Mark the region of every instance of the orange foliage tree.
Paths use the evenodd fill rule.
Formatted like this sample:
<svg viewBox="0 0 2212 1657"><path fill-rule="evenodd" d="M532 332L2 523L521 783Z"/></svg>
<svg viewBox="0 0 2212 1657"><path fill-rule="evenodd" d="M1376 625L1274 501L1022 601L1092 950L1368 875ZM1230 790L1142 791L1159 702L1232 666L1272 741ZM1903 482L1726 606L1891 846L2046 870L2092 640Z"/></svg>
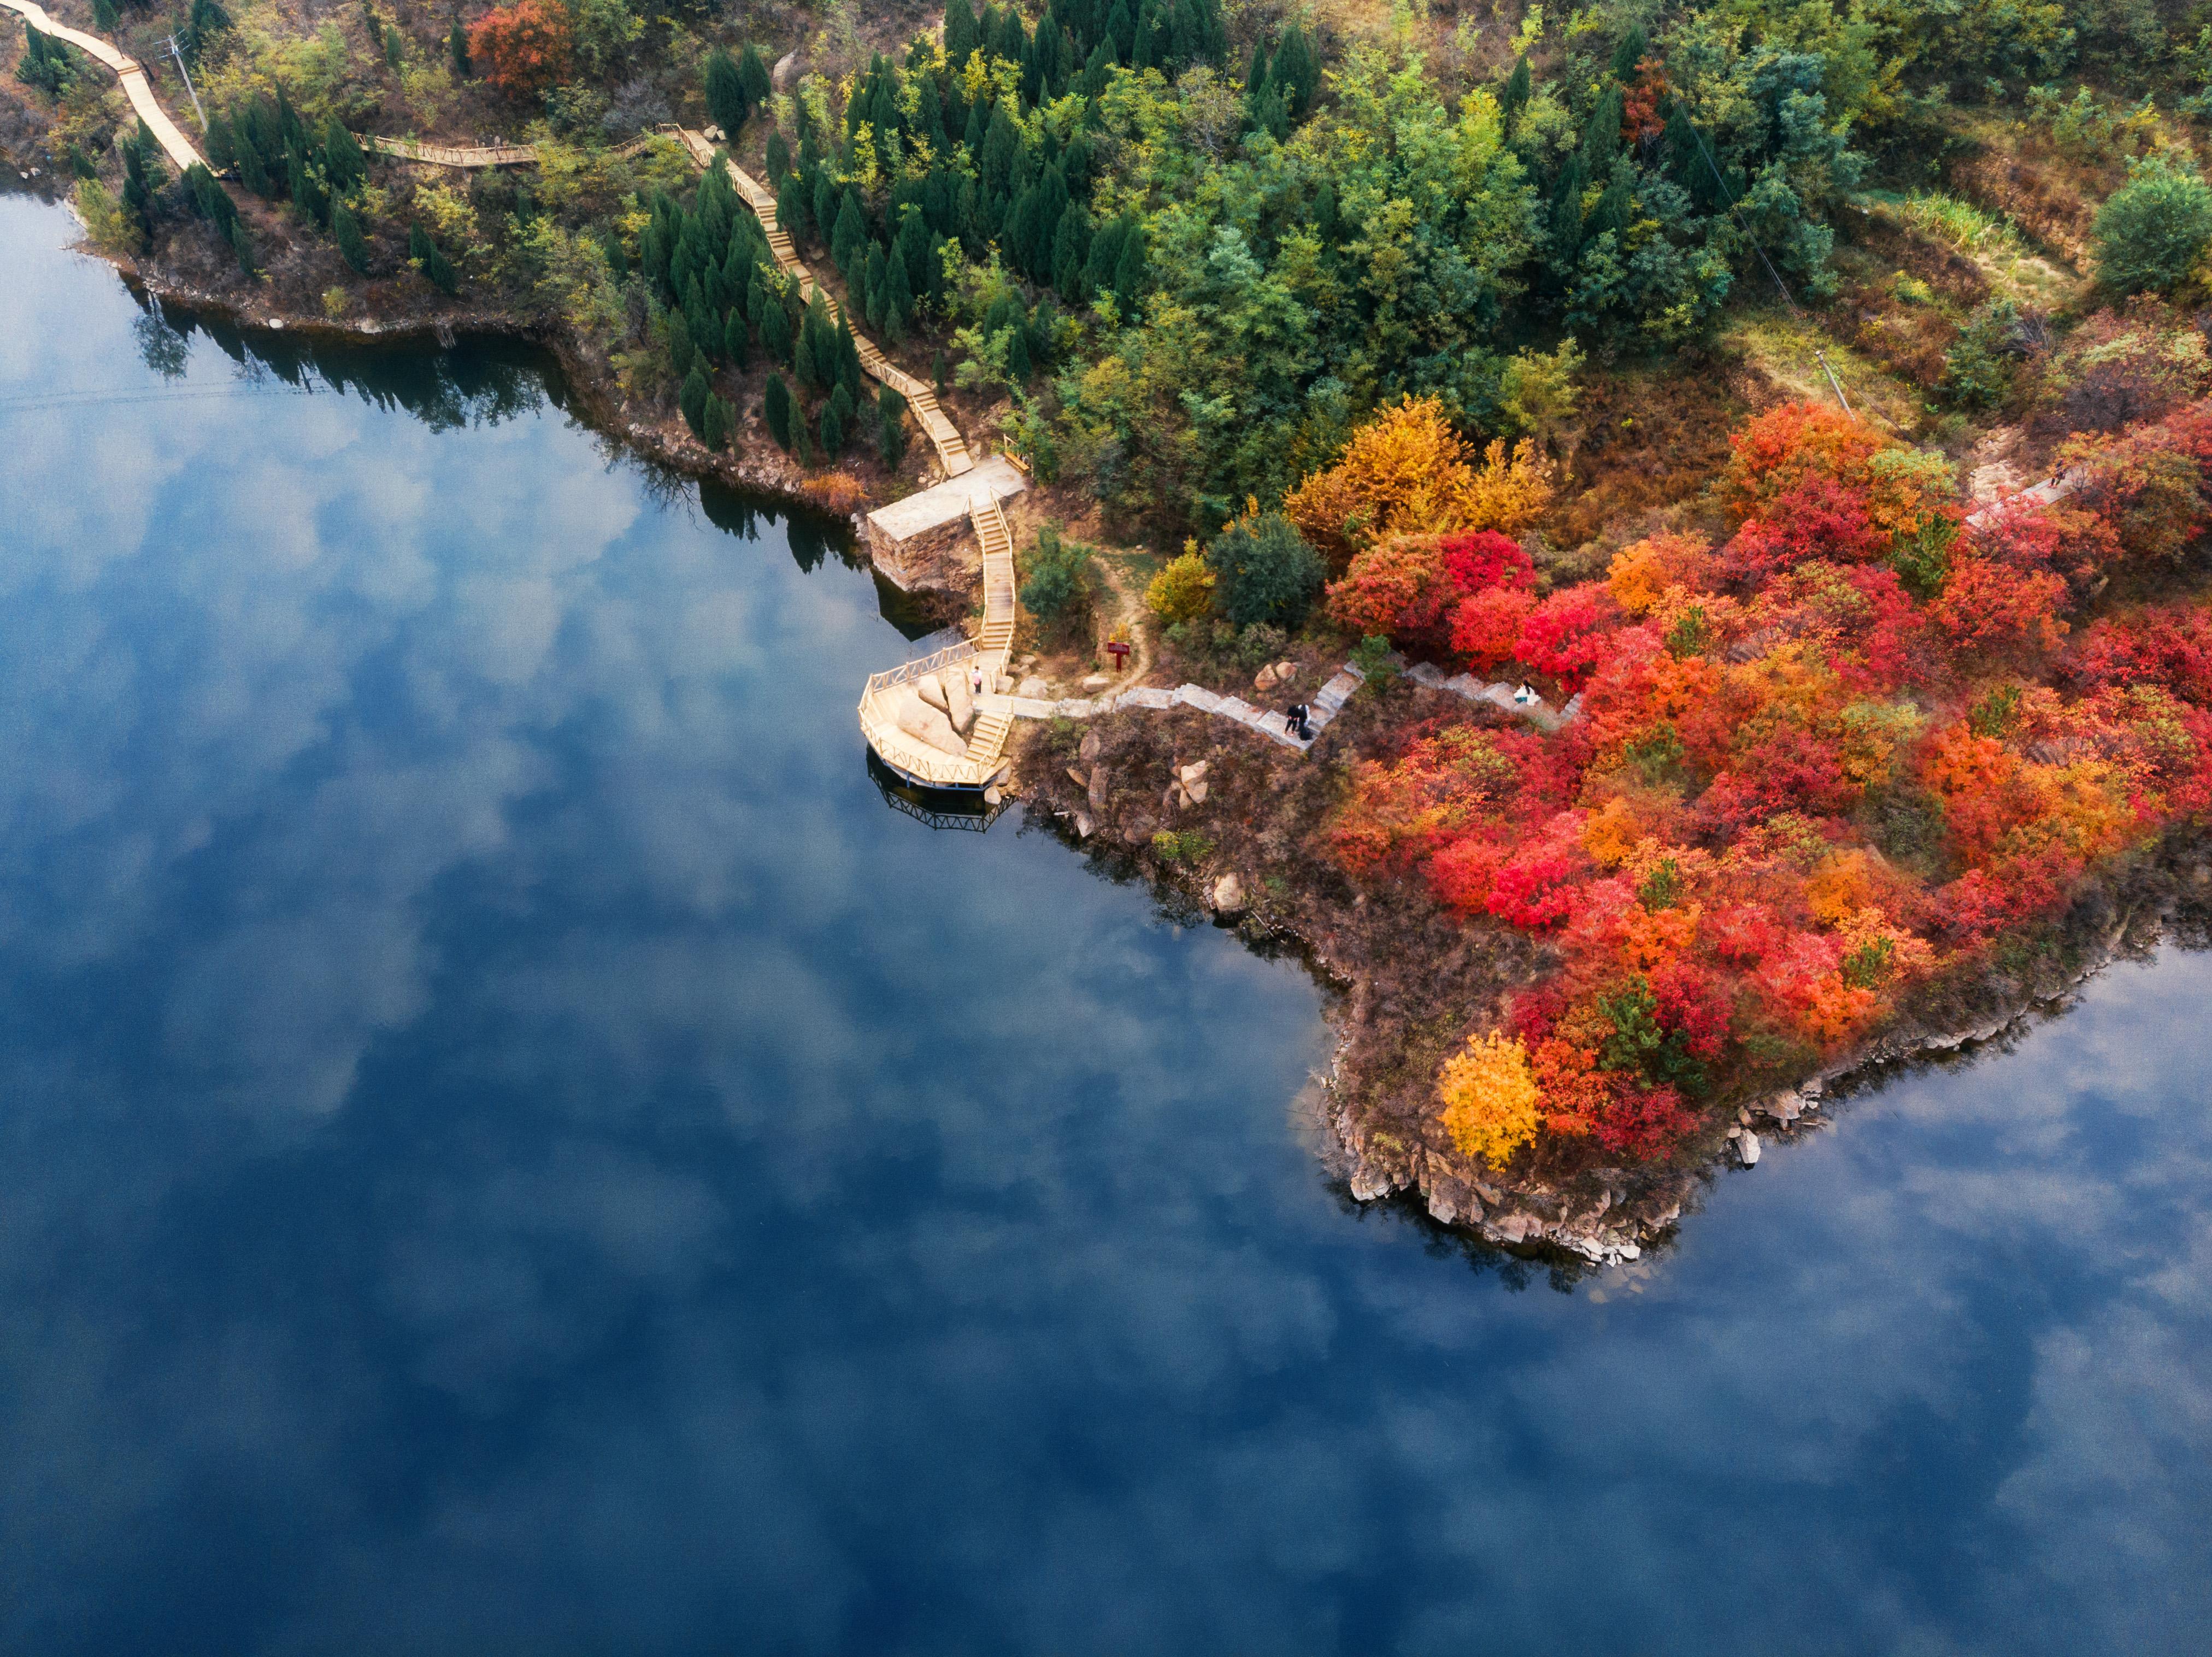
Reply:
<svg viewBox="0 0 2212 1657"><path fill-rule="evenodd" d="M528 97L568 78L572 62L572 34L569 12L556 0L515 0L513 4L495 9L470 27L468 38L471 61L481 65L483 76L503 93L514 97Z"/></svg>
<svg viewBox="0 0 2212 1657"><path fill-rule="evenodd" d="M2067 503L1997 512L1965 528L1945 465L1837 412L1792 405L1758 417L1738 436L1724 492L1741 521L1725 545L1662 534L1623 548L1603 578L1538 596L1518 579L1459 590L1429 539L1402 534L1362 551L1329 600L1340 621L1480 661L1505 657L1583 690L1580 718L1546 734L1488 709L1426 722L1390 752L1357 761L1325 842L1355 882L1420 879L1440 905L1469 921L1542 934L1554 966L1438 1073L1439 1128L1462 1154L1485 1160L1665 1156L1702 1118L1850 1050L1882 1026L1915 982L2064 908L2086 872L2182 819L2212 813L2212 611L2192 600L2136 606L2080 625L2111 575L2166 580L2211 517L2212 403L2076 449L2089 486Z"/></svg>

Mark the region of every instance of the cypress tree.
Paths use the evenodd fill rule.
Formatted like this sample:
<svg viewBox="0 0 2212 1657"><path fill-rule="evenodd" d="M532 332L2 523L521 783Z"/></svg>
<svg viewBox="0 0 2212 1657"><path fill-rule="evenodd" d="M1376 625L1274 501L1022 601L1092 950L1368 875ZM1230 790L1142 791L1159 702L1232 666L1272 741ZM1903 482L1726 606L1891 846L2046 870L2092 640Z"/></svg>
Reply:
<svg viewBox="0 0 2212 1657"><path fill-rule="evenodd" d="M771 435L780 447L788 452L792 447L793 431L793 408L790 393L781 374L771 372L766 385L763 401L763 417Z"/></svg>
<svg viewBox="0 0 2212 1657"><path fill-rule="evenodd" d="M456 15L447 40L447 46L453 72L457 78L465 80L470 77L471 70L466 30Z"/></svg>
<svg viewBox="0 0 2212 1657"><path fill-rule="evenodd" d="M832 241L832 258L841 271L851 277L853 262L864 250L868 241L866 225L856 191L848 188L837 217Z"/></svg>
<svg viewBox="0 0 2212 1657"><path fill-rule="evenodd" d="M833 337L835 376L848 393L848 407L857 407L862 391L862 373L855 338L848 316L842 319Z"/></svg>
<svg viewBox="0 0 2212 1657"><path fill-rule="evenodd" d="M765 163L769 180L781 192L784 189L792 168L789 147L782 132L779 130L771 133L766 147Z"/></svg>
<svg viewBox="0 0 2212 1657"><path fill-rule="evenodd" d="M709 391L704 403L700 435L708 451L720 452L727 448L731 441L732 423L729 409L719 396Z"/></svg>
<svg viewBox="0 0 2212 1657"><path fill-rule="evenodd" d="M811 192L811 215L817 242L826 244L834 232L839 204L838 197L828 168L818 168L816 181Z"/></svg>
<svg viewBox="0 0 2212 1657"><path fill-rule="evenodd" d="M887 330L903 333L914 314L915 300L903 259L894 259L889 261L884 279L884 307Z"/></svg>
<svg viewBox="0 0 2212 1657"><path fill-rule="evenodd" d="M96 27L104 33L113 33L119 22L119 16L114 0L94 0L93 10Z"/></svg>
<svg viewBox="0 0 2212 1657"><path fill-rule="evenodd" d="M671 372L680 379L693 369L698 353L687 321L680 309L668 313L666 322Z"/></svg>
<svg viewBox="0 0 2212 1657"><path fill-rule="evenodd" d="M861 286L864 301L864 313L871 326L880 331L884 326L887 279L887 262L880 244L872 242L861 271Z"/></svg>
<svg viewBox="0 0 2212 1657"><path fill-rule="evenodd" d="M1518 61L1506 84L1501 101L1503 114L1510 126L1528 102L1532 88L1532 78L1528 59L1524 54Z"/></svg>
<svg viewBox="0 0 2212 1657"><path fill-rule="evenodd" d="M1623 82L1632 82L1636 78L1648 48L1648 35L1639 24L1632 23L1616 46L1611 65L1612 73L1616 79Z"/></svg>
<svg viewBox="0 0 2212 1657"><path fill-rule="evenodd" d="M771 75L756 44L747 43L738 65L741 86L749 102L754 107L765 107L772 90Z"/></svg>
<svg viewBox="0 0 2212 1657"><path fill-rule="evenodd" d="M347 265L358 274L367 274L368 266L368 250L357 218L349 204L340 199L332 209L331 230L339 250Z"/></svg>
<svg viewBox="0 0 2212 1657"><path fill-rule="evenodd" d="M1302 119L1310 108L1319 80L1318 61L1302 28L1294 24L1286 30L1279 44L1270 73L1271 82L1284 90L1293 119Z"/></svg>
<svg viewBox="0 0 2212 1657"><path fill-rule="evenodd" d="M1025 330L1018 327L1011 332L1007 353L1007 370L1010 381L1016 386L1025 384L1032 376L1033 369Z"/></svg>
<svg viewBox="0 0 2212 1657"><path fill-rule="evenodd" d="M1052 280L1062 300L1070 306L1080 306L1087 301L1089 290L1084 272L1091 237L1089 215L1078 205L1064 213L1054 237L1052 260Z"/></svg>
<svg viewBox="0 0 2212 1657"><path fill-rule="evenodd" d="M1124 318L1133 319L1136 316L1146 264L1141 229L1133 226L1124 241L1115 273L1114 286L1116 301Z"/></svg>
<svg viewBox="0 0 2212 1657"><path fill-rule="evenodd" d="M750 356L750 342L747 321L742 311L732 309L726 320L724 338L724 353L728 361L741 370L747 366Z"/></svg>
<svg viewBox="0 0 2212 1657"><path fill-rule="evenodd" d="M1245 91L1248 100L1255 101L1263 93L1269 83L1270 56L1263 42L1255 43L1248 71Z"/></svg>
<svg viewBox="0 0 2212 1657"><path fill-rule="evenodd" d="M908 410L904 397L890 385L880 387L877 401L879 455L886 470L896 471L905 450L904 417Z"/></svg>
<svg viewBox="0 0 2212 1657"><path fill-rule="evenodd" d="M844 425L833 402L825 402L820 412L818 431L824 459L833 459L842 450L844 441Z"/></svg>
<svg viewBox="0 0 2212 1657"><path fill-rule="evenodd" d="M142 118L135 132L122 146L125 175L123 198L125 208L143 232L149 228L155 205L155 193L161 183L157 164L153 159L155 140Z"/></svg>
<svg viewBox="0 0 2212 1657"><path fill-rule="evenodd" d="M788 310L781 297L771 292L766 294L760 326L763 347L773 361L786 364L793 363L793 332Z"/></svg>
<svg viewBox="0 0 2212 1657"><path fill-rule="evenodd" d="M230 243L241 272L252 278L257 274L252 245L243 218L234 218L231 223Z"/></svg>
<svg viewBox="0 0 2212 1657"><path fill-rule="evenodd" d="M822 370L816 356L817 327L811 312L802 319L793 357L795 376L801 391L818 390L822 383Z"/></svg>
<svg viewBox="0 0 2212 1657"><path fill-rule="evenodd" d="M795 239L810 235L810 213L806 203L806 194L800 174L793 172L787 174L779 190L776 205L777 225L785 234Z"/></svg>
<svg viewBox="0 0 2212 1657"><path fill-rule="evenodd" d="M1578 156L1585 180L1597 180L1609 170L1610 163L1620 145L1626 101L1621 89L1617 84L1607 87L1599 97L1583 133Z"/></svg>
<svg viewBox="0 0 2212 1657"><path fill-rule="evenodd" d="M750 112L737 63L725 48L717 46L709 54L704 70L705 94L709 113L730 141L734 142Z"/></svg>
<svg viewBox="0 0 2212 1657"><path fill-rule="evenodd" d="M326 119L322 148L322 165L332 189L340 193L349 193L366 178L367 160L356 138L334 113Z"/></svg>
<svg viewBox="0 0 2212 1657"><path fill-rule="evenodd" d="M422 273L436 287L450 297L458 291L458 277L447 258L425 234L422 237ZM420 233L420 225L416 225L415 230Z"/></svg>
<svg viewBox="0 0 2212 1657"><path fill-rule="evenodd" d="M680 411L695 434L703 436L706 405L709 393L708 383L701 366L695 363L680 388L678 399Z"/></svg>
<svg viewBox="0 0 2212 1657"><path fill-rule="evenodd" d="M1551 247L1549 259L1553 267L1569 266L1578 253L1583 238L1581 197L1585 180L1579 159L1571 155L1563 167L1554 187L1550 215Z"/></svg>

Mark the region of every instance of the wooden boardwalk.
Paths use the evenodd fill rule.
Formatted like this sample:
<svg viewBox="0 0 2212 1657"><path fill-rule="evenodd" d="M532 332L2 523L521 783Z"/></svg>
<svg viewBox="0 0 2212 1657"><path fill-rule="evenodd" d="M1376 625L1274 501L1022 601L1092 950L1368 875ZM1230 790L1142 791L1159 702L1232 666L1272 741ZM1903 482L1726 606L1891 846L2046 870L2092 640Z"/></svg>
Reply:
<svg viewBox="0 0 2212 1657"><path fill-rule="evenodd" d="M419 143L410 140L363 135L360 141L365 149L403 161L465 169L532 165L538 161L536 149L527 145L448 146Z"/></svg>
<svg viewBox="0 0 2212 1657"><path fill-rule="evenodd" d="M204 157L155 100L149 82L141 64L105 40L54 21L34 0L0 0L0 6L18 13L42 33L65 42L113 70L135 111L143 120L179 173L195 164L204 164Z"/></svg>

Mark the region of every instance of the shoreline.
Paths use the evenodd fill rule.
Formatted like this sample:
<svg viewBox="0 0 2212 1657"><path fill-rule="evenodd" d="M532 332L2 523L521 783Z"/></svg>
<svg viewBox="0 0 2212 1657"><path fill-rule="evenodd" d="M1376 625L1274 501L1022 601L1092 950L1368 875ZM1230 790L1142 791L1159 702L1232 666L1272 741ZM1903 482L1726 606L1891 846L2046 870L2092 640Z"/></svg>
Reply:
<svg viewBox="0 0 2212 1657"><path fill-rule="evenodd" d="M1480 1179L1428 1147L1382 1146L1376 1124L1354 1108L1360 1071L1347 1072L1359 1003L1373 985L1363 970L1340 961L1302 923L1237 925L1248 946L1267 940L1293 948L1324 991L1323 1014L1336 1038L1327 1075L1318 1075L1323 1163L1357 1203L1401 1202L1453 1235L1528 1258L1600 1267L1632 1263L1667 1241L1720 1173L1755 1166L1767 1144L1788 1144L1836 1119L1827 1103L1897 1071L1966 1055L2062 1010L2072 992L2112 962L2159 942L2179 906L2171 891L2154 907L2146 936L2129 938L2143 917L2142 895L2085 954L2054 975L1983 996L1984 1005L1961 1023L1904 1023L1803 1082L1741 1108L1735 1127L1701 1136L1688 1156L1659 1168L1633 1168L1559 1185L1537 1179ZM457 307L400 318L339 318L245 305L133 258L101 252L80 237L73 249L111 265L126 285L150 298L244 328L354 344L434 343L447 349L463 334L519 340L548 352L572 394L571 414L598 436L647 463L692 479L714 482L838 525L864 541L864 506L846 515L830 509L806 488L805 474L787 454L740 430L733 453L715 456L679 420L647 421L622 397L605 368L564 329L497 311ZM2069 939L2086 923L2081 911L2110 905L2117 889L2180 869L2190 855L2178 845L2160 847L2085 887L2056 930ZM1139 848L1116 849L1139 868L1154 893L1187 899L1212 914L1206 891L1193 891L1186 874ZM1047 796L1024 788L1029 807L1075 850L1084 844L1053 817ZM2199 883L2212 878L2201 845L2191 871ZM34 189L29 192L76 216L69 200ZM1216 923L1237 923L1243 917L1215 914Z"/></svg>

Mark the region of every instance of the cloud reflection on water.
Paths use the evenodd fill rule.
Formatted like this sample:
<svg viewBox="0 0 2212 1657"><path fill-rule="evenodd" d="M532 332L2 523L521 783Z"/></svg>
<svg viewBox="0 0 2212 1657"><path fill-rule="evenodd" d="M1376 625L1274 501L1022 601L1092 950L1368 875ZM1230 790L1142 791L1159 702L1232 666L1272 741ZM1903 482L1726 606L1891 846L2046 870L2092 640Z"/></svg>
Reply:
<svg viewBox="0 0 2212 1657"><path fill-rule="evenodd" d="M1389 1213L1349 1214L1328 1193L1286 1115L1324 1043L1310 984L1209 929L1182 935L1041 836L932 836L874 798L850 726L852 685L891 648L865 577L728 535L619 467L511 378L440 382L411 415L404 364L367 362L356 393L104 405L98 419L1 414L0 1018L6 1021L9 1200L0 1207L0 1647L45 1650L546 1649L2020 1651L2203 1649L2212 1554L2203 1006L2212 963L2191 954L2117 970L2011 1055L1900 1082L1820 1138L1727 1179L1674 1252L1596 1295L1508 1294ZM52 250L52 213L0 199L0 379L107 387L136 373L129 301ZM200 336L185 387L232 371Z"/></svg>

